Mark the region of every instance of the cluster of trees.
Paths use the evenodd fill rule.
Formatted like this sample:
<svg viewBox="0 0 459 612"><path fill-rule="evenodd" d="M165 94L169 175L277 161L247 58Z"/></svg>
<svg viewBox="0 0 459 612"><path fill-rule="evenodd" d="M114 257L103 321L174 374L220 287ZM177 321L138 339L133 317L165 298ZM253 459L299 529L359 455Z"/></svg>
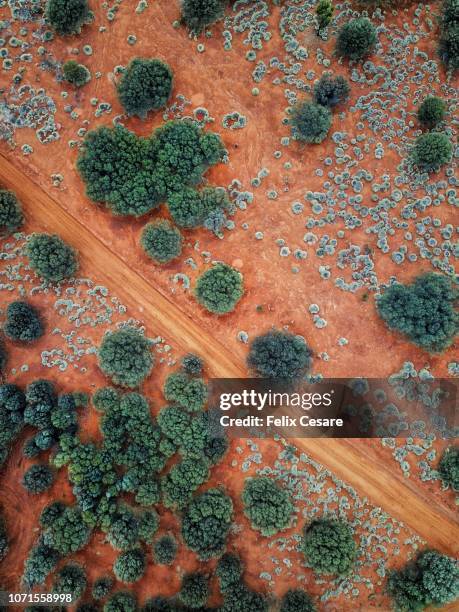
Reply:
<svg viewBox="0 0 459 612"><path fill-rule="evenodd" d="M433 353L441 352L451 345L458 331L459 317L455 307L459 293L449 277L436 273L426 273L415 278L412 284L406 285L399 283L394 284L387 288L376 304L378 312L387 324L389 328L400 332L407 336L409 340L423 349Z"/></svg>
<svg viewBox="0 0 459 612"><path fill-rule="evenodd" d="M448 446L443 453L439 463L438 470L441 478L444 484L450 486L454 492L459 491L459 446Z"/></svg>
<svg viewBox="0 0 459 612"><path fill-rule="evenodd" d="M389 592L394 599L398 609L403 610L423 610L429 606L438 607L456 600L459 596L459 568L456 560L433 550L425 550L418 553L417 557L400 569L392 572L389 576L387 585Z"/></svg>
<svg viewBox="0 0 459 612"><path fill-rule="evenodd" d="M209 597L210 592L209 587L209 580L207 576L199 572L194 572L183 575L181 586L178 596L181 603L191 609L202 608L206 603Z"/></svg>
<svg viewBox="0 0 459 612"><path fill-rule="evenodd" d="M21 203L19 201L16 195L11 191L0 189L0 237L4 237L9 236L20 229L22 227L24 220Z"/></svg>
<svg viewBox="0 0 459 612"><path fill-rule="evenodd" d="M223 18L227 0L182 0L181 5L181 21L187 26L191 33L198 35L208 26Z"/></svg>
<svg viewBox="0 0 459 612"><path fill-rule="evenodd" d="M60 594L71 594L73 602L74 601L78 600L84 593L87 587L87 579L84 569L79 565L75 563L68 563L61 567L55 575L53 583L53 592Z"/></svg>
<svg viewBox="0 0 459 612"><path fill-rule="evenodd" d="M459 68L459 8L457 0L444 0L442 8L442 12L440 28L439 54L446 68L454 72Z"/></svg>
<svg viewBox="0 0 459 612"><path fill-rule="evenodd" d="M4 384L0 386L0 469L6 460L11 446L21 432L24 425L24 413L26 405L25 395L20 388L13 384Z"/></svg>
<svg viewBox="0 0 459 612"><path fill-rule="evenodd" d="M285 593L281 601L279 612L316 612L316 607L310 595L299 589L291 589Z"/></svg>
<svg viewBox="0 0 459 612"><path fill-rule="evenodd" d="M47 0L45 12L45 16L48 22L57 34L63 36L79 34L83 25L90 19L91 14L87 0Z"/></svg>
<svg viewBox="0 0 459 612"><path fill-rule="evenodd" d="M44 332L42 321L37 309L27 302L23 301L14 301L9 304L6 310L6 320L3 327L4 334L12 341L25 342L32 342L42 336Z"/></svg>
<svg viewBox="0 0 459 612"><path fill-rule="evenodd" d="M252 527L260 532L265 536L271 536L275 534L280 530L288 528L291 522L294 508L288 492L280 487L275 481L267 477L254 477L246 479L242 495L242 499L244 506L244 512L251 522Z"/></svg>
<svg viewBox="0 0 459 612"><path fill-rule="evenodd" d="M81 87L88 83L91 79L91 74L87 67L82 64L80 64L74 60L69 60L63 64L63 76L65 80L76 87Z"/></svg>
<svg viewBox="0 0 459 612"><path fill-rule="evenodd" d="M117 92L120 102L128 116L137 116L141 119L145 119L149 111L159 109L165 106L171 94L173 79L172 71L167 64L158 59L135 58L129 64L122 76L117 86Z"/></svg>
<svg viewBox="0 0 459 612"><path fill-rule="evenodd" d="M344 575L348 573L354 564L357 552L357 548L354 539L352 530L348 524L344 522L332 519L320 519L305 526L302 542L302 550L309 565L319 574L329 574Z"/></svg>
<svg viewBox="0 0 459 612"><path fill-rule="evenodd" d="M226 264L218 263L204 273L198 278L194 291L194 295L199 303L212 313L219 314L224 314L233 311L236 305L242 297L244 290L242 274L237 270Z"/></svg>
<svg viewBox="0 0 459 612"><path fill-rule="evenodd" d="M251 344L247 360L247 364L250 369L259 376L265 378L271 378L292 379L299 378L307 372L311 364L311 351L302 337L289 333L277 330L273 330L255 338Z"/></svg>
<svg viewBox="0 0 459 612"><path fill-rule="evenodd" d="M239 558L235 555L230 553L225 553L219 560L216 569L216 574L219 580L220 590L223 596L223 604L219 611L224 612L245 612L249 610L252 612L267 612L268 608L268 599L263 595L255 592L248 588L243 579L243 574L244 568Z"/></svg>
<svg viewBox="0 0 459 612"><path fill-rule="evenodd" d="M154 357L151 351L151 342L138 329L131 327L125 327L113 332L107 332L104 336L98 351L98 359L100 368L115 384L132 389L138 387L150 373L154 365Z"/></svg>
<svg viewBox="0 0 459 612"><path fill-rule="evenodd" d="M26 252L31 268L40 276L49 281L61 281L67 278L74 276L78 269L78 265L77 256L75 250L64 242L58 235L43 234L33 234L26 245Z"/></svg>

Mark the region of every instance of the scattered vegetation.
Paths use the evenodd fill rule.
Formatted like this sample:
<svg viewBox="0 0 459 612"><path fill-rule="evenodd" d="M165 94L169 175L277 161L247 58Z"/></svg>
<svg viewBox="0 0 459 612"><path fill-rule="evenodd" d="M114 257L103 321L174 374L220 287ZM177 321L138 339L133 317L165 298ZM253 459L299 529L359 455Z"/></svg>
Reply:
<svg viewBox="0 0 459 612"><path fill-rule="evenodd" d="M331 125L332 117L330 110L320 104L310 101L303 101L297 103L292 110L290 120L292 135L296 140L307 143L321 143L327 135Z"/></svg>
<svg viewBox="0 0 459 612"><path fill-rule="evenodd" d="M364 17L360 17L351 20L342 26L338 32L337 38L336 49L338 55L351 60L361 60L370 54L373 50L377 42L376 29L368 18Z"/></svg>
<svg viewBox="0 0 459 612"><path fill-rule="evenodd" d="M182 21L192 33L199 34L208 26L222 18L224 14L225 4L224 0L182 0L181 7L181 15Z"/></svg>
<svg viewBox="0 0 459 612"><path fill-rule="evenodd" d="M147 224L143 230L141 238L141 244L147 255L157 262L163 264L168 263L180 256L182 249L182 236L179 230L175 228L166 220L159 220Z"/></svg>
<svg viewBox="0 0 459 612"><path fill-rule="evenodd" d="M106 332L98 351L99 365L104 374L111 378L115 384L130 388L138 387L150 373L154 364L154 358L152 354L150 341L138 330L132 327L126 327L113 332Z"/></svg>
<svg viewBox="0 0 459 612"><path fill-rule="evenodd" d="M153 547L153 556L155 563L162 565L171 565L176 557L178 547L177 542L173 536L170 535L166 535L159 538L154 542Z"/></svg>
<svg viewBox="0 0 459 612"><path fill-rule="evenodd" d="M38 311L31 305L27 302L21 301L16 301L9 304L6 310L6 321L3 328L4 333L10 340L22 342L32 342L42 336L44 332L42 323Z"/></svg>
<svg viewBox="0 0 459 612"><path fill-rule="evenodd" d="M415 344L432 353L441 352L451 345L458 330L458 315L455 309L455 303L458 297L458 292L448 277L435 273L426 273L415 278L413 283L409 285L396 283L387 288L383 294L377 301L377 308L380 315L385 321L390 329L398 331L405 335Z"/></svg>
<svg viewBox="0 0 459 612"><path fill-rule="evenodd" d="M308 563L318 574L331 574L342 575L347 574L354 564L357 550L352 531L348 524L341 521L329 519L322 519L313 522L305 527L302 544L302 549Z"/></svg>
<svg viewBox="0 0 459 612"><path fill-rule="evenodd" d="M36 464L28 468L24 474L22 483L28 492L35 494L41 493L48 489L52 485L54 478L53 473L49 466L42 464Z"/></svg>
<svg viewBox="0 0 459 612"><path fill-rule="evenodd" d="M297 589L291 589L285 593L281 601L280 612L316 612L316 608L311 597L304 591Z"/></svg>
<svg viewBox="0 0 459 612"><path fill-rule="evenodd" d="M255 338L251 345L247 360L248 367L261 377L268 378L277 378L292 379L301 377L309 369L311 362L311 352L303 338L289 333L276 330L273 330Z"/></svg>
<svg viewBox="0 0 459 612"><path fill-rule="evenodd" d="M178 597L182 603L192 609L200 608L204 606L209 596L209 588L208 579L204 574L197 572L184 575Z"/></svg>
<svg viewBox="0 0 459 612"><path fill-rule="evenodd" d="M22 227L24 220L21 204L14 193L8 190L0 189L0 237L9 236L20 229Z"/></svg>
<svg viewBox="0 0 459 612"><path fill-rule="evenodd" d="M254 477L246 479L242 495L242 499L244 506L244 512L249 519L253 528L261 532L262 535L269 536L275 535L278 531L285 529L290 525L294 508L287 491L283 489L273 480L267 477Z"/></svg>
<svg viewBox="0 0 459 612"><path fill-rule="evenodd" d="M328 107L333 107L344 101L349 97L350 89L349 85L346 79L341 76L333 77L326 74L321 77L314 85L314 98L316 103Z"/></svg>
<svg viewBox="0 0 459 612"><path fill-rule="evenodd" d="M89 8L87 0L47 0L45 15L48 22L57 34L64 36L76 34L79 34L83 25L89 20L90 14Z"/></svg>
<svg viewBox="0 0 459 612"><path fill-rule="evenodd" d="M430 132L417 137L412 153L412 159L414 163L420 170L429 172L438 170L443 165L451 161L453 149L451 142L446 134L437 132Z"/></svg>
<svg viewBox="0 0 459 612"><path fill-rule="evenodd" d="M419 121L422 126L431 129L435 127L444 120L446 113L446 105L443 99L433 96L427 96L419 106L417 116Z"/></svg>
<svg viewBox="0 0 459 612"><path fill-rule="evenodd" d="M448 446L443 453L439 463L438 470L441 478L444 484L450 486L455 492L459 491L459 446Z"/></svg>
<svg viewBox="0 0 459 612"><path fill-rule="evenodd" d="M59 236L46 234L33 234L27 243L26 248L26 252L31 268L40 276L49 281L61 281L70 277L74 276L78 269L78 265L76 253L73 248L66 244Z"/></svg>
<svg viewBox="0 0 459 612"><path fill-rule="evenodd" d="M130 62L117 87L117 91L120 102L128 116L137 116L142 119L146 118L149 111L157 110L165 106L171 94L172 88L173 76L170 66L158 59L151 59L135 58Z"/></svg>
<svg viewBox="0 0 459 612"><path fill-rule="evenodd" d="M216 314L224 314L232 311L242 296L244 291L243 280L242 274L237 270L226 264L218 263L204 273L198 278L194 291L197 301L209 311Z"/></svg>
<svg viewBox="0 0 459 612"><path fill-rule="evenodd" d="M76 87L81 87L88 83L91 79L91 74L87 67L82 64L80 64L74 60L68 60L63 66L63 75L65 80Z"/></svg>

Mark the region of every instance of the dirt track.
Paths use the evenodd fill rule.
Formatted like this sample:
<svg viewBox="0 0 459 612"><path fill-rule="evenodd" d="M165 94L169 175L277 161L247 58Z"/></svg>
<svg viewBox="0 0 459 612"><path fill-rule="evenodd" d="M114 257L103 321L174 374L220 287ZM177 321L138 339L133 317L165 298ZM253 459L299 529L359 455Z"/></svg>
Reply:
<svg viewBox="0 0 459 612"><path fill-rule="evenodd" d="M209 372L215 377L246 377L245 368L211 335L204 330L138 273L130 268L119 255L108 248L85 226L65 210L35 183L1 155L0 172L0 183L7 188L14 189L24 205L29 223L33 228L58 233L67 241L76 247L80 253L81 273L92 275L117 293L124 303L141 316L149 329L170 339L177 346L186 351L194 351L205 356L209 364ZM342 440L297 440L291 441L352 486L361 494L413 529L432 546L451 554L457 554L458 529L454 511L434 504L415 486L369 460L365 453L365 447L357 442Z"/></svg>

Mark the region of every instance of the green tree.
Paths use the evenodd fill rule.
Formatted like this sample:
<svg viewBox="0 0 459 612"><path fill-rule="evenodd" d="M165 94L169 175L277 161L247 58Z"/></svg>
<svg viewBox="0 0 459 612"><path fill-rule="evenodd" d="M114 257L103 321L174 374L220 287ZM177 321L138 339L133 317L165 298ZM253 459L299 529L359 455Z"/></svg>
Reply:
<svg viewBox="0 0 459 612"><path fill-rule="evenodd" d="M305 374L310 367L311 363L311 352L303 338L289 333L276 330L273 330L255 338L251 345L247 360L248 367L262 377L267 378L278 378L291 379L298 378Z"/></svg>
<svg viewBox="0 0 459 612"><path fill-rule="evenodd" d="M291 589L285 593L285 594L282 598L281 603L280 612L316 612L316 608L311 597L304 591L299 589Z"/></svg>
<svg viewBox="0 0 459 612"><path fill-rule="evenodd" d="M65 504L59 501L52 502L44 507L40 515L39 521L40 525L44 528L50 527L58 517L62 515L66 508Z"/></svg>
<svg viewBox="0 0 459 612"><path fill-rule="evenodd" d="M69 60L63 64L63 76L66 81L73 85L77 87L81 87L88 83L91 79L91 74L87 67L82 64L80 64L74 60Z"/></svg>
<svg viewBox="0 0 459 612"><path fill-rule="evenodd" d="M140 331L132 327L126 327L115 331L106 333L99 348L98 355L99 365L104 374L111 378L115 384L130 388L138 387L149 375L154 365L154 358L151 351L151 343Z"/></svg>
<svg viewBox="0 0 459 612"><path fill-rule="evenodd" d="M455 304L459 294L449 278L440 274L432 273L426 273L415 278L412 284L406 285L396 283L387 288L383 294L376 302L378 312L390 329L398 331L407 336L409 340L423 349L433 353L441 352L451 345L458 330L458 315L455 309Z"/></svg>
<svg viewBox="0 0 459 612"><path fill-rule="evenodd" d="M24 564L24 573L22 579L23 584L27 589L31 589L35 586L44 584L45 581L50 572L55 568L60 558L59 552L53 548L48 546L44 542L44 537L40 537L37 543L31 550Z"/></svg>
<svg viewBox="0 0 459 612"><path fill-rule="evenodd" d="M196 412L202 409L207 401L208 393L207 386L202 378L194 378L181 371L177 371L169 375L165 382L163 390L165 396L167 400L175 403L184 408L189 412Z"/></svg>
<svg viewBox="0 0 459 612"><path fill-rule="evenodd" d="M451 161L453 149L451 142L447 135L443 133L434 132L430 132L418 136L414 145L411 156L414 163L421 171L431 172L436 171L443 165Z"/></svg>
<svg viewBox="0 0 459 612"><path fill-rule="evenodd" d="M201 275L198 279L194 290L194 294L198 302L209 311L216 314L224 314L232 311L241 298L244 292L244 287L242 274L237 270L226 264L218 263Z"/></svg>
<svg viewBox="0 0 459 612"><path fill-rule="evenodd" d="M242 580L243 568L241 561L235 554L225 553L219 560L216 567L216 574L219 580L221 592L224 594L239 586Z"/></svg>
<svg viewBox="0 0 459 612"><path fill-rule="evenodd" d="M0 563L4 558L8 551L9 546L7 533L6 524L2 515L0 515Z"/></svg>
<svg viewBox="0 0 459 612"><path fill-rule="evenodd" d="M439 463L438 470L443 483L451 487L455 491L459 491L459 446L449 446L444 451Z"/></svg>
<svg viewBox="0 0 459 612"><path fill-rule="evenodd" d="M442 7L442 13L440 25L439 55L446 68L454 72L459 68L459 10L457 0L444 0Z"/></svg>
<svg viewBox="0 0 459 612"><path fill-rule="evenodd" d="M48 528L44 533L43 538L43 542L46 546L55 550L60 554L64 556L82 549L88 542L91 534L91 530L83 521L82 511L79 508L70 506L66 508L63 512Z"/></svg>
<svg viewBox="0 0 459 612"><path fill-rule="evenodd" d="M158 59L135 58L130 62L117 87L118 96L121 104L129 116L135 115L142 119L146 118L149 111L159 109L165 106L171 94L172 88L173 76L170 66Z"/></svg>
<svg viewBox="0 0 459 612"><path fill-rule="evenodd" d="M336 46L336 50L339 56L352 60L361 60L370 54L373 50L377 42L376 29L368 18L364 17L360 17L351 20L342 26L338 32Z"/></svg>
<svg viewBox="0 0 459 612"><path fill-rule="evenodd" d="M225 594L223 604L219 612L246 612L250 609L250 612L268 612L268 602L266 597L249 589L245 584L241 584L236 588L232 589Z"/></svg>
<svg viewBox="0 0 459 612"><path fill-rule="evenodd" d="M110 597L108 601L104 604L103 612L137 612L138 608L137 604L137 600L134 594L129 591L118 591Z"/></svg>
<svg viewBox="0 0 459 612"><path fill-rule="evenodd" d="M199 356L192 353L187 353L182 359L181 363L182 367L185 371L187 373L192 376L199 376L202 372L204 366L204 362Z"/></svg>
<svg viewBox="0 0 459 612"><path fill-rule="evenodd" d="M114 548L122 550L129 548L138 542L139 538L139 531L140 525L138 517L134 513L132 509L126 505L120 505L111 520L110 527L108 531L107 538L110 543Z"/></svg>
<svg viewBox="0 0 459 612"><path fill-rule="evenodd" d="M244 512L251 522L252 527L260 532L265 536L271 536L290 525L294 508L287 491L279 487L275 481L267 477L255 477L246 479L242 495L242 499L244 506Z"/></svg>
<svg viewBox="0 0 459 612"><path fill-rule="evenodd" d="M327 108L314 102L305 100L297 103L293 108L290 119L291 129L293 138L302 142L313 144L317 144L322 142L327 135L331 125L332 118L331 111Z"/></svg>
<svg viewBox="0 0 459 612"><path fill-rule="evenodd" d="M356 556L357 551L353 536L353 532L348 524L341 521L330 519L320 519L306 526L304 530L302 544L302 550L309 565L319 574L333 574L340 575L347 574L353 566Z"/></svg>
<svg viewBox="0 0 459 612"><path fill-rule="evenodd" d="M199 34L208 26L223 18L224 13L225 3L223 0L183 0L181 7L182 13L182 20L193 34Z"/></svg>
<svg viewBox="0 0 459 612"><path fill-rule="evenodd" d="M134 548L123 552L119 555L114 564L113 569L115 575L118 580L125 583L132 583L138 581L143 575L145 571L146 565L145 552L140 548Z"/></svg>
<svg viewBox="0 0 459 612"><path fill-rule="evenodd" d="M72 595L73 601L80 598L86 589L87 585L87 581L85 573L82 567L79 565L73 563L64 565L56 574L53 584L53 592L61 594L63 593Z"/></svg>
<svg viewBox="0 0 459 612"><path fill-rule="evenodd" d="M171 565L176 557L178 547L177 542L173 536L169 535L164 535L156 540L153 545L153 558L156 563L162 565Z"/></svg>
<svg viewBox="0 0 459 612"><path fill-rule="evenodd" d="M68 245L58 235L38 234L33 234L26 246L26 252L31 268L40 276L49 281L61 281L67 278L74 276L78 269L78 265L76 253L74 249Z"/></svg>
<svg viewBox="0 0 459 612"><path fill-rule="evenodd" d="M42 322L38 312L32 305L24 301L16 301L9 304L6 311L6 321L3 328L5 334L11 341L32 342L42 336L44 332Z"/></svg>
<svg viewBox="0 0 459 612"><path fill-rule="evenodd" d="M50 467L44 464L34 464L25 473L23 477L22 483L28 492L35 494L41 493L48 489L52 484L54 479L54 475Z"/></svg>
<svg viewBox="0 0 459 612"><path fill-rule="evenodd" d="M9 454L10 447L22 430L24 423L25 396L21 389L15 385L7 383L0 386L0 468L6 460Z"/></svg>
<svg viewBox="0 0 459 612"><path fill-rule="evenodd" d="M0 237L8 236L20 229L23 224L24 219L21 205L15 194L9 190L0 189Z"/></svg>
<svg viewBox="0 0 459 612"><path fill-rule="evenodd" d="M92 595L95 600L100 600L105 599L113 588L114 581L111 576L101 576L95 580L92 589Z"/></svg>
<svg viewBox="0 0 459 612"><path fill-rule="evenodd" d="M178 595L181 602L192 609L201 608L205 605L209 595L209 586L208 579L204 574L197 572L185 574L182 580L181 588Z"/></svg>
<svg viewBox="0 0 459 612"><path fill-rule="evenodd" d="M335 77L325 74L314 85L314 98L316 103L329 107L333 107L344 101L349 97L350 89L349 85L346 79L340 75Z"/></svg>
<svg viewBox="0 0 459 612"><path fill-rule="evenodd" d="M171 194L168 200L168 209L175 223L179 226L188 229L202 226L208 227L211 219L215 213L218 213L223 220L226 220L226 211L232 211L232 206L229 200L225 189L221 187L206 187L200 191L190 187L186 187L181 190ZM211 229L220 230L221 226L215 228L209 227Z"/></svg>
<svg viewBox="0 0 459 612"><path fill-rule="evenodd" d="M433 96L428 96L423 100L418 109L417 116L421 125L430 129L435 127L444 120L446 113L446 105L443 99Z"/></svg>
<svg viewBox="0 0 459 612"><path fill-rule="evenodd" d="M324 28L328 26L331 21L333 15L334 9L333 5L331 0L320 0L316 6L316 15L318 26L318 33L320 33Z"/></svg>
<svg viewBox="0 0 459 612"><path fill-rule="evenodd" d="M174 465L166 476L163 477L162 481L163 501L166 507L173 508L173 507L182 508L187 504L194 491L205 482L206 482L209 476L209 463L205 458L184 457L181 462Z"/></svg>
<svg viewBox="0 0 459 612"><path fill-rule="evenodd" d="M141 245L148 256L157 262L163 264L168 263L181 255L183 238L179 230L173 227L169 221L165 220L157 220L146 225L143 230L141 237Z"/></svg>
<svg viewBox="0 0 459 612"><path fill-rule="evenodd" d="M89 8L87 0L47 0L45 15L48 22L58 35L66 36L80 33L83 25L89 20L90 14Z"/></svg>

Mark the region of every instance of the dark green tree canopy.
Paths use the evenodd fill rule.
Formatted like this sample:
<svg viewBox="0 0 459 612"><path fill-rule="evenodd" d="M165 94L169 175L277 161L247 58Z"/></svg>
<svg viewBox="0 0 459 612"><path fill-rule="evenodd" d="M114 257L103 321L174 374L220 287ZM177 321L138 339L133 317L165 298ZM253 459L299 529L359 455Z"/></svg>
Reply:
<svg viewBox="0 0 459 612"><path fill-rule="evenodd" d="M9 547L6 526L3 516L0 513L0 562L3 560L7 553Z"/></svg>
<svg viewBox="0 0 459 612"><path fill-rule="evenodd" d="M419 136L416 140L411 156L414 163L420 170L429 172L438 170L443 165L451 161L453 149L451 141L446 134L437 132L430 132Z"/></svg>
<svg viewBox="0 0 459 612"><path fill-rule="evenodd" d="M357 549L353 536L353 532L347 523L341 521L330 519L322 519L313 522L305 527L303 536L302 549L308 563L318 574L336 574L338 575L347 574L353 565L356 557Z"/></svg>
<svg viewBox="0 0 459 612"><path fill-rule="evenodd" d="M311 352L303 338L290 333L274 330L255 338L251 345L247 361L248 367L262 377L267 378L280 378L291 379L301 377L309 368L311 364Z"/></svg>
<svg viewBox="0 0 459 612"><path fill-rule="evenodd" d="M40 276L49 281L61 281L67 278L74 276L78 269L78 265L76 253L73 248L68 245L57 235L39 234L33 234L27 243L26 248L26 252L31 268Z"/></svg>
<svg viewBox="0 0 459 612"><path fill-rule="evenodd" d="M39 521L41 526L45 528L49 527L53 524L56 519L62 515L66 508L65 504L59 501L55 501L45 506L41 513Z"/></svg>
<svg viewBox="0 0 459 612"><path fill-rule="evenodd" d="M324 140L328 133L332 119L331 111L326 107L311 101L307 101L298 102L293 108L290 119L293 138L302 142L318 144Z"/></svg>
<svg viewBox="0 0 459 612"><path fill-rule="evenodd" d="M176 557L178 547L177 542L173 536L169 535L164 535L156 540L153 545L153 558L156 563L162 565L171 565Z"/></svg>
<svg viewBox="0 0 459 612"><path fill-rule="evenodd" d="M442 455L438 468L439 473L443 483L451 487L455 491L459 491L459 446L450 446L445 449Z"/></svg>
<svg viewBox="0 0 459 612"><path fill-rule="evenodd" d="M130 62L117 87L117 91L120 102L129 116L135 115L144 120L149 111L159 109L165 106L171 94L173 77L170 67L164 62L158 59L135 58Z"/></svg>
<svg viewBox="0 0 459 612"><path fill-rule="evenodd" d="M190 375L195 376L199 376L203 370L204 364L203 360L199 356L192 353L187 353L182 359L181 364L184 370Z"/></svg>
<svg viewBox="0 0 459 612"><path fill-rule="evenodd" d="M105 599L112 589L114 582L113 578L110 576L101 576L95 580L92 589L92 595L95 600L100 600Z"/></svg>
<svg viewBox="0 0 459 612"><path fill-rule="evenodd" d="M119 555L114 564L113 569L115 575L118 580L125 583L133 583L140 579L144 574L146 566L146 559L144 551L139 547L137 547L123 552Z"/></svg>
<svg viewBox="0 0 459 612"><path fill-rule="evenodd" d="M44 533L43 537L43 541L46 546L53 549L62 555L67 555L83 548L88 542L92 530L84 523L82 513L80 509L76 507L68 506L55 520Z"/></svg>
<svg viewBox="0 0 459 612"><path fill-rule="evenodd" d="M442 6L442 13L440 25L439 55L446 68L454 73L459 67L459 12L457 0L444 0Z"/></svg>
<svg viewBox="0 0 459 612"><path fill-rule="evenodd" d="M265 536L271 536L290 525L294 509L288 493L285 489L280 488L278 484L273 480L267 477L255 477L246 479L242 495L242 499L244 506L244 512L249 519L253 528L259 531Z"/></svg>
<svg viewBox="0 0 459 612"><path fill-rule="evenodd" d="M352 19L341 27L338 33L336 47L338 55L351 60L360 60L369 55L373 50L377 42L376 29L368 18L364 17Z"/></svg>
<svg viewBox="0 0 459 612"><path fill-rule="evenodd" d="M146 225L142 231L141 240L142 247L148 256L157 262L163 264L168 263L181 255L183 238L179 230L173 227L169 221L165 220L157 220Z"/></svg>
<svg viewBox="0 0 459 612"><path fill-rule="evenodd" d="M23 485L30 493L37 494L41 493L48 489L52 484L54 479L53 473L49 466L44 464L34 464L24 474L22 482Z"/></svg>
<svg viewBox="0 0 459 612"><path fill-rule="evenodd" d="M229 553L225 553L219 560L216 567L216 574L220 583L220 591L224 594L233 589L238 587L241 582L243 571L243 566L240 559L235 554Z"/></svg>
<svg viewBox="0 0 459 612"><path fill-rule="evenodd" d="M319 0L316 6L316 14L318 26L318 32L320 33L331 21L333 15L334 9L332 2L329 0Z"/></svg>
<svg viewBox="0 0 459 612"><path fill-rule="evenodd" d="M126 327L115 331L106 333L99 348L98 356L100 369L112 379L115 384L130 388L138 387L150 373L154 364L154 358L152 354L150 341L138 330L132 327Z"/></svg>
<svg viewBox="0 0 459 612"><path fill-rule="evenodd" d="M387 288L377 302L377 307L379 314L385 321L390 329L396 330L404 334L415 344L432 353L441 352L451 345L458 330L458 324L459 320L455 305L458 298L458 292L448 277L435 273L426 273L415 278L411 285L394 284Z"/></svg>
<svg viewBox="0 0 459 612"><path fill-rule="evenodd" d="M178 595L181 602L192 609L201 608L204 606L209 596L209 588L208 579L204 574L197 572L193 573L185 574L182 580L181 588Z"/></svg>
<svg viewBox="0 0 459 612"><path fill-rule="evenodd" d="M225 4L224 0L182 0L181 6L182 14L182 20L192 33L199 34L208 26L214 23L218 20L222 18L224 14Z"/></svg>
<svg viewBox="0 0 459 612"><path fill-rule="evenodd" d="M90 72L87 67L82 64L80 64L74 60L68 60L63 66L63 75L65 80L71 84L77 87L82 87L91 80L91 76Z"/></svg>
<svg viewBox="0 0 459 612"><path fill-rule="evenodd" d="M316 103L329 107L333 107L349 98L350 87L346 79L340 75L335 77L326 74L321 77L319 81L314 84L314 98Z"/></svg>
<svg viewBox="0 0 459 612"><path fill-rule="evenodd" d="M243 295L244 289L242 274L237 270L226 264L218 263L201 275L197 280L194 292L197 301L209 311L216 314L224 314L232 311Z"/></svg>
<svg viewBox="0 0 459 612"><path fill-rule="evenodd" d="M174 465L162 481L163 500L166 507L175 508L183 508L187 504L193 493L198 487L208 480L209 474L209 463L207 459L203 457L184 457L182 461Z"/></svg>
<svg viewBox="0 0 459 612"><path fill-rule="evenodd" d="M85 572L81 566L73 563L70 563L63 566L57 573L53 583L53 592L61 594L63 593L72 595L73 601L80 598L86 589L87 583Z"/></svg>
<svg viewBox="0 0 459 612"><path fill-rule="evenodd" d="M21 204L14 193L8 190L0 189L0 237L8 236L20 229L24 220Z"/></svg>
<svg viewBox="0 0 459 612"><path fill-rule="evenodd" d="M164 395L168 401L173 402L184 408L189 412L197 412L203 408L207 400L208 393L207 386L202 378L192 377L182 371L178 371L169 375L166 380L164 386Z"/></svg>
<svg viewBox="0 0 459 612"><path fill-rule="evenodd" d="M138 610L137 600L135 596L132 592L128 591L119 591L114 593L104 605L103 612L137 612Z"/></svg>
<svg viewBox="0 0 459 612"><path fill-rule="evenodd" d="M212 218L215 213L220 213L222 220L226 219L225 213L232 210L232 206L229 200L225 189L221 187L206 187L200 191L190 188L185 188L171 195L168 200L168 205L169 211L175 223L179 226L188 229L201 226L208 227ZM216 230L220 230L222 226L209 228Z"/></svg>
<svg viewBox="0 0 459 612"><path fill-rule="evenodd" d="M16 301L9 304L6 311L6 321L3 330L6 336L13 341L27 342L31 342L41 337L44 332L42 323L38 312L30 303L23 301Z"/></svg>
<svg viewBox="0 0 459 612"><path fill-rule="evenodd" d="M446 105L443 99L433 96L428 96L423 100L418 109L417 116L421 125L430 129L436 126L445 119L446 111Z"/></svg>
<svg viewBox="0 0 459 612"><path fill-rule="evenodd" d="M316 612L316 608L311 597L304 591L299 589L291 589L285 593L285 594L282 598L281 603L280 612Z"/></svg>
<svg viewBox="0 0 459 612"><path fill-rule="evenodd" d="M80 33L82 25L89 19L90 13L87 0L47 0L45 15L47 20L57 34L64 36Z"/></svg>

